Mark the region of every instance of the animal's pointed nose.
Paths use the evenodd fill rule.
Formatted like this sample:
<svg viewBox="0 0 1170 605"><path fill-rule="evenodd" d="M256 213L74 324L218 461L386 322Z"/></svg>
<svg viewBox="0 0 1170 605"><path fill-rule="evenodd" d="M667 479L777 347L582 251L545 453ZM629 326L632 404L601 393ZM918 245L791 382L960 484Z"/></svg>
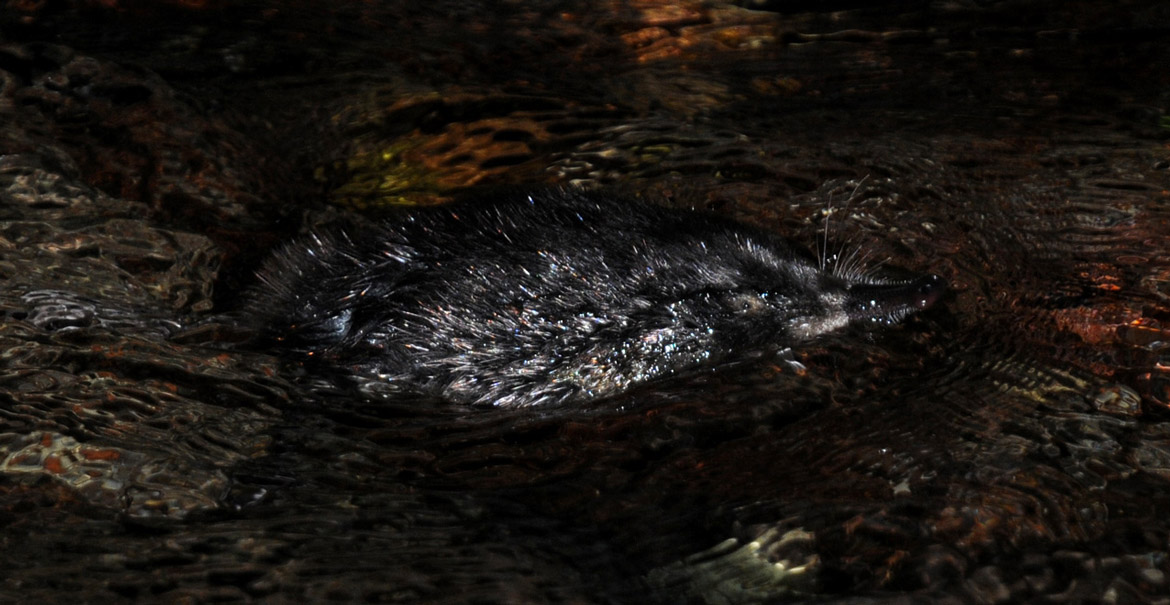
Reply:
<svg viewBox="0 0 1170 605"><path fill-rule="evenodd" d="M909 313L926 309L938 302L946 291L946 282L938 275L930 274L910 281L887 284L858 284L849 288L847 310L849 317L854 320L867 319L895 321Z"/></svg>

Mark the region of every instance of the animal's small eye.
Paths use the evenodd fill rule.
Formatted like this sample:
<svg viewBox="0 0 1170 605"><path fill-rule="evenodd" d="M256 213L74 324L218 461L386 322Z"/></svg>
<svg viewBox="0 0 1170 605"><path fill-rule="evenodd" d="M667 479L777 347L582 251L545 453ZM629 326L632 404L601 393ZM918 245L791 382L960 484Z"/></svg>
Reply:
<svg viewBox="0 0 1170 605"><path fill-rule="evenodd" d="M765 295L761 293L737 293L731 298L729 306L739 312L748 313L761 310L766 306Z"/></svg>

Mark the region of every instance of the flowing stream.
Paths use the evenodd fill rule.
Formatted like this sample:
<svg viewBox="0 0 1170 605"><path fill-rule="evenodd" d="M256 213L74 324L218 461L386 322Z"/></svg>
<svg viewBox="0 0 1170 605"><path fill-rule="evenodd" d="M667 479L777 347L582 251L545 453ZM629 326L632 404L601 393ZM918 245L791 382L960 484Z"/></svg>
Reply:
<svg viewBox="0 0 1170 605"><path fill-rule="evenodd" d="M1170 598L1170 120L1170 9L1153 3L1027 2L880 3L518 2L341 3L264 1L243 4L194 2L12 3L0 13L0 559L0 601L575 603L937 602L1167 602ZM255 349L232 314L267 251L314 226L375 218L400 205L441 203L468 189L541 183L611 187L671 206L704 208L786 235L810 247L865 259L867 266L942 275L951 286L940 304L892 328L847 330L783 355L749 358L583 405L519 410L470 408L398 393L367 394Z"/></svg>

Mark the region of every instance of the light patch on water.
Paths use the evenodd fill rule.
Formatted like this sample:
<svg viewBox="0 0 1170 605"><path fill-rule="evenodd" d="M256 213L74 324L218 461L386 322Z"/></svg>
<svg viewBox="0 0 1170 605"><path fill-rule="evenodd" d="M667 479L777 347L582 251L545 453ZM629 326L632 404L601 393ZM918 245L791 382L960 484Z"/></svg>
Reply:
<svg viewBox="0 0 1170 605"><path fill-rule="evenodd" d="M0 434L0 454L5 456L0 465L1 473L46 475L76 490L88 501L103 506L122 510L132 516L182 518L191 510L216 508L220 504L216 497L226 489L227 479L221 472L213 470L180 469L189 489L162 490L155 479L168 472L176 474L174 461L151 460L142 454L115 447L84 444L69 436L45 431L25 434Z"/></svg>
<svg viewBox="0 0 1170 605"><path fill-rule="evenodd" d="M783 558L773 561L773 553L813 542L813 533L798 529L782 533L777 529L769 529L755 539L745 544L732 537L707 550L697 553L677 562L653 570L646 575L647 583L666 594L686 594L684 600L711 603L742 603L773 599L780 594L801 594L811 590L820 560L816 554L806 554L800 549L798 560Z"/></svg>

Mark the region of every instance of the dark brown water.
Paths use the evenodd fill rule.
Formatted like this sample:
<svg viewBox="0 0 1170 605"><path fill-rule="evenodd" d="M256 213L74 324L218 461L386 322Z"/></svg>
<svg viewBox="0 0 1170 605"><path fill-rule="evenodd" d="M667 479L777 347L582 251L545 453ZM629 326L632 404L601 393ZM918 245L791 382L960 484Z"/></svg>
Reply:
<svg viewBox="0 0 1170 605"><path fill-rule="evenodd" d="M1166 112L1170 12L1154 3L887 3L876 7L773 2L760 12L720 4L432 3L422 6L295 3L16 4L0 13L0 527L0 601L660 602L739 603L787 601L1156 602L1170 598L1170 423L1170 160ZM474 410L400 394L371 397L238 345L247 336L228 317L264 252L302 230L390 204L441 202L467 187L536 182L606 184L679 206L702 206L816 245L821 234L877 263L945 276L952 290L938 306L891 329L847 331L779 358L763 358L643 388L580 408Z"/></svg>

